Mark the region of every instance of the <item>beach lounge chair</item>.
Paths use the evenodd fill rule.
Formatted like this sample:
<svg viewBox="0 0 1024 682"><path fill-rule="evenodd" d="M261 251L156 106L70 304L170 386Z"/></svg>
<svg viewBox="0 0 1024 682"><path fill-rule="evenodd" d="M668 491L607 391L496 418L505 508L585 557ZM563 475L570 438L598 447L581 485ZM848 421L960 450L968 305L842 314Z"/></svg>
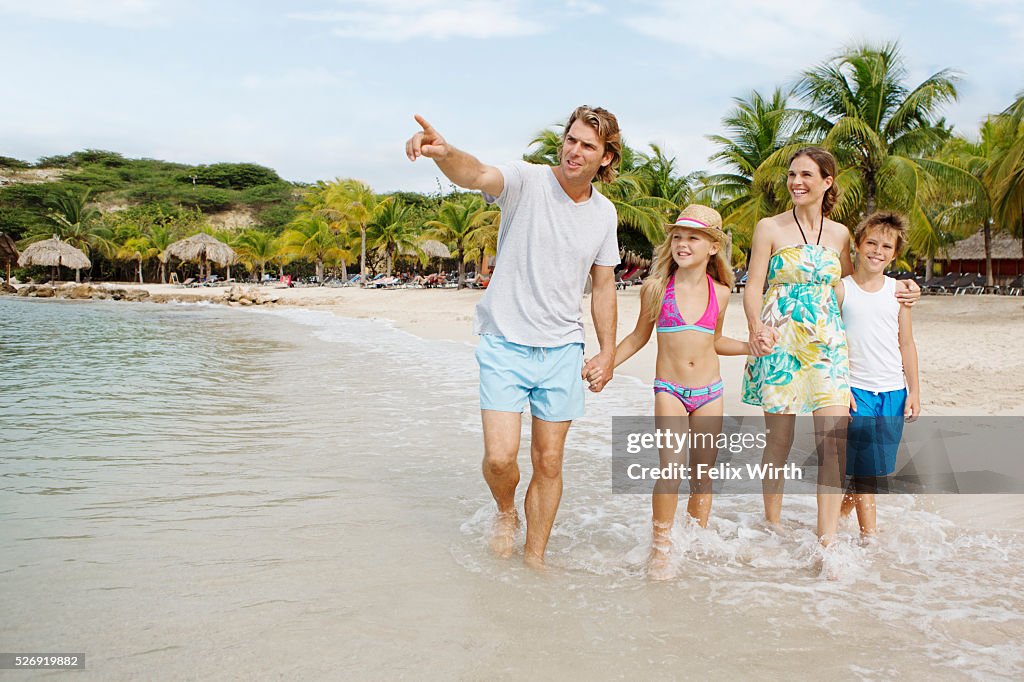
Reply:
<svg viewBox="0 0 1024 682"><path fill-rule="evenodd" d="M1024 293L1024 275L1019 275L1007 285L999 289L999 292L1008 295L1016 296Z"/></svg>
<svg viewBox="0 0 1024 682"><path fill-rule="evenodd" d="M734 271L734 291L738 293L742 292L745 288L747 281L747 277L748 273L745 269L737 268Z"/></svg>
<svg viewBox="0 0 1024 682"><path fill-rule="evenodd" d="M633 285L642 285L642 280L643 276L647 274L647 271L643 269L637 269L632 276L628 279L628 283L632 286Z"/></svg>
<svg viewBox="0 0 1024 682"><path fill-rule="evenodd" d="M634 283L633 278L639 270L639 266L633 266L622 275L622 278L626 286L630 286Z"/></svg>
<svg viewBox="0 0 1024 682"><path fill-rule="evenodd" d="M963 273L952 282L952 283L945 287L945 293L952 293L954 296L964 292L973 286L976 277L975 273Z"/></svg>
<svg viewBox="0 0 1024 682"><path fill-rule="evenodd" d="M967 294L980 294L984 291L986 279L984 275L979 273L971 273L966 275L955 283L954 295Z"/></svg>
<svg viewBox="0 0 1024 682"><path fill-rule="evenodd" d="M925 293L937 294L946 293L946 288L960 277L960 273L949 273L939 278L933 279L929 282L928 282L924 288Z"/></svg>

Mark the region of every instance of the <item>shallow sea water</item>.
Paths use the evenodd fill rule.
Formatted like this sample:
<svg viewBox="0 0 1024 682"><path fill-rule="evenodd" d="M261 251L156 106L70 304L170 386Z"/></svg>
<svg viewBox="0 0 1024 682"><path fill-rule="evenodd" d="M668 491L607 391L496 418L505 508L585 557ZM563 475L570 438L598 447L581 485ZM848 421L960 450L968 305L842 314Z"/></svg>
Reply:
<svg viewBox="0 0 1024 682"><path fill-rule="evenodd" d="M728 677L870 679L1019 679L1024 673L1024 551L1019 533L965 531L900 495L880 498L880 542L863 548L849 523L828 561L840 580L824 580L815 553L813 497L789 495L784 508L785 529L774 531L762 525L760 496L718 496L707 531L676 521L677 580L655 585L643 575L649 543L649 497L610 494L611 416L647 412L650 388L623 376L588 404L588 415L572 427L566 453L565 494L549 548L549 570L543 575L491 556L485 546L493 507L479 471L481 449L472 346L418 339L381 321L343 319L321 311L0 299L0 583L3 595L0 651L84 651L89 679L271 678L310 679L724 678ZM529 431L524 429L520 502L529 474ZM19 679L67 674L18 672Z"/></svg>

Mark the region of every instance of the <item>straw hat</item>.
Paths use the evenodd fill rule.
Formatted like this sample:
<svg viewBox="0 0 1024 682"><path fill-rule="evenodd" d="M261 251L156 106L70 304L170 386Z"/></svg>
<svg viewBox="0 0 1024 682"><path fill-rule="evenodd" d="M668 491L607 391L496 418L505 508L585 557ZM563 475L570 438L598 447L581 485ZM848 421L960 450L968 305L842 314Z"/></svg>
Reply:
<svg viewBox="0 0 1024 682"><path fill-rule="evenodd" d="M722 219L719 213L712 208L698 204L690 204L683 209L675 223L666 225L667 231L677 227L684 227L703 231L710 237L720 243L725 243L727 238L722 228Z"/></svg>

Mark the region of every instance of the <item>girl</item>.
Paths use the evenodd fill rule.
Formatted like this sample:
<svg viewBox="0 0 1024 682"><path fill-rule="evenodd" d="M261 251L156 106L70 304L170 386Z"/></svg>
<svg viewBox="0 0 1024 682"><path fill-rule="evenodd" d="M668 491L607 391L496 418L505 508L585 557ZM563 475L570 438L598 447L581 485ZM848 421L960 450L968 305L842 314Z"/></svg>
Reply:
<svg viewBox="0 0 1024 682"><path fill-rule="evenodd" d="M615 364L620 365L645 346L657 326L658 351L654 386L657 429L669 428L685 432L686 426L680 428L680 418L691 417L688 423L691 434L710 433L715 436L722 430L723 388L717 355L746 355L750 351L747 343L720 336L734 276L723 249L727 244L720 214L709 207L694 204L686 207L673 225L668 225L666 239L655 251L652 273L642 286L639 317L634 330L616 347ZM679 480L660 479L656 484L652 498L653 539L649 571L653 579L671 578L671 532L678 499ZM718 449L690 447L690 490L687 511L701 527L706 527L711 505L711 481L696 478L697 464L713 466ZM681 463L674 451L662 450L661 466Z"/></svg>

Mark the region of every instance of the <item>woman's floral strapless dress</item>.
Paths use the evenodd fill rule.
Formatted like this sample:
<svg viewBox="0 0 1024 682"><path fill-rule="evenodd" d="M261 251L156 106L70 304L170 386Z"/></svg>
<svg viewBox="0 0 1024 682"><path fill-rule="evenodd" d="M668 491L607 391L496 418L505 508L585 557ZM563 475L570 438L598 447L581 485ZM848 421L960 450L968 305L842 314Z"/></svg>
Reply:
<svg viewBox="0 0 1024 682"><path fill-rule="evenodd" d="M748 357L744 375L742 401L749 404L762 406L765 412L783 414L809 413L827 406L847 406L849 402L849 370L847 342L834 287L841 277L841 266L838 251L826 246L804 244L784 247L771 256L767 275L768 289L763 300L761 319L763 323L779 329L780 337L772 353L761 358Z"/></svg>

